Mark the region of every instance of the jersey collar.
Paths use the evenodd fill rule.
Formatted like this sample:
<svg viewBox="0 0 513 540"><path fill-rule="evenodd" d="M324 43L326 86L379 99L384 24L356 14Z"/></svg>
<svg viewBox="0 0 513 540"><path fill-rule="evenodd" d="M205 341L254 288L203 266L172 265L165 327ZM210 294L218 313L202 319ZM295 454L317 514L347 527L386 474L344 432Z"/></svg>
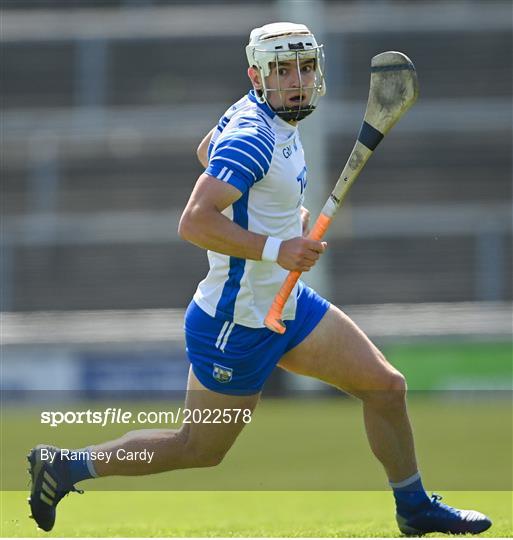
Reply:
<svg viewBox="0 0 513 540"><path fill-rule="evenodd" d="M263 103L258 100L254 89L249 91L248 96L249 100L256 104L266 115L282 126L295 131L298 125L294 126L285 121L277 115L275 111L265 102Z"/></svg>
<svg viewBox="0 0 513 540"><path fill-rule="evenodd" d="M258 100L256 96L255 90L254 89L249 91L248 96L250 100L254 103L256 103L259 108L264 111L266 115L273 119L276 117L276 114L269 105L265 102L263 103Z"/></svg>

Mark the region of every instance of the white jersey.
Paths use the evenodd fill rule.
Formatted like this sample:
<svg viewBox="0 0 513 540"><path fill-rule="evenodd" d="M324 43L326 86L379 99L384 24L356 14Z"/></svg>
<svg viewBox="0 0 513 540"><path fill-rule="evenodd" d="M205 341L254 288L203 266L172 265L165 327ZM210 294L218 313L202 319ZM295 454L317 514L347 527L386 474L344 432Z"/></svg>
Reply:
<svg viewBox="0 0 513 540"><path fill-rule="evenodd" d="M306 184L306 169L303 150L297 128L278 117L268 105L258 102L253 90L231 107L220 120L211 140L208 151L209 161L206 173L234 186L242 192L242 197L223 211L224 215L249 231L286 240L302 235L301 210ZM288 272L276 263L243 259L208 251L210 269L205 279L200 282L193 299L209 315L253 328L263 327L264 318ZM283 320L295 319L297 284L283 310Z"/></svg>

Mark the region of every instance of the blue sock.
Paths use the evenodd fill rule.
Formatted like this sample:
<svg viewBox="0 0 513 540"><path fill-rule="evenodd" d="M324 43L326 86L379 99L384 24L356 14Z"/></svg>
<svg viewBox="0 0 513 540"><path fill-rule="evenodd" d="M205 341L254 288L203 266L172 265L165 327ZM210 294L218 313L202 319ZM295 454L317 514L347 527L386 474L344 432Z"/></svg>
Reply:
<svg viewBox="0 0 513 540"><path fill-rule="evenodd" d="M390 481L390 486L392 487L396 503L397 513L403 516L407 516L417 511L421 507L429 503L430 499L424 489L420 475L418 472L401 482L395 483Z"/></svg>
<svg viewBox="0 0 513 540"><path fill-rule="evenodd" d="M74 484L83 480L97 477L93 464L90 458L90 447L77 450L71 450L68 456L61 454L61 461L67 464L67 469L71 483Z"/></svg>

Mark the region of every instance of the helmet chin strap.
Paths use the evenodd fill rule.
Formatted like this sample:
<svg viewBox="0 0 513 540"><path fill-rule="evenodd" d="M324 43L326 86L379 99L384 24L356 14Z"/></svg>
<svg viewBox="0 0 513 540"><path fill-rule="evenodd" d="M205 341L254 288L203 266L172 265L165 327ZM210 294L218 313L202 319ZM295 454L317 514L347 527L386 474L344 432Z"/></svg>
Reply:
<svg viewBox="0 0 513 540"><path fill-rule="evenodd" d="M291 121L299 121L303 119L309 115L314 111L316 107L311 105L309 105L304 107L298 106L286 108L287 107L283 107L276 109L271 107L278 116L282 119L288 122Z"/></svg>
<svg viewBox="0 0 513 540"><path fill-rule="evenodd" d="M255 93L257 100L261 103L266 103L269 107L272 110L282 119L287 122L292 121L299 121L310 115L316 109L316 105L301 106L301 105L290 107L273 107L267 99L265 85L264 89L256 90Z"/></svg>

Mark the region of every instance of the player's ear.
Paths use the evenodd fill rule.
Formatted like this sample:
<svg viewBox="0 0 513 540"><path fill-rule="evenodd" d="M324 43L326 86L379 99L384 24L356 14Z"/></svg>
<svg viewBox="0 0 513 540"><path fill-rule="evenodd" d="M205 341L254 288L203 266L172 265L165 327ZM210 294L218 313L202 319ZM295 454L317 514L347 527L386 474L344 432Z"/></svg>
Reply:
<svg viewBox="0 0 513 540"><path fill-rule="evenodd" d="M252 66L248 68L247 73L252 83L254 88L257 90L261 90L262 88L262 84L259 71L253 66Z"/></svg>

